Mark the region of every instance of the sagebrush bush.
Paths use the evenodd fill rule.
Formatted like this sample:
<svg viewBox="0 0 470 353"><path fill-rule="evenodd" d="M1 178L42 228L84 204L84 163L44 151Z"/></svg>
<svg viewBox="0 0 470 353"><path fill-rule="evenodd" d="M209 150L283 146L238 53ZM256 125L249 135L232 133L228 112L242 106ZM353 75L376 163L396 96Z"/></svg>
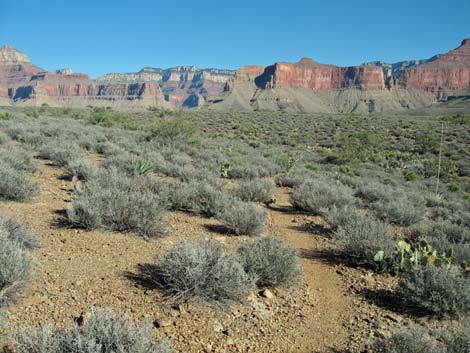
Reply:
<svg viewBox="0 0 470 353"><path fill-rule="evenodd" d="M268 204L275 202L274 191L275 193L275 185L272 180L264 179L253 179L251 180L241 181L237 190L236 191L236 196L240 198L241 200L250 202L260 202Z"/></svg>
<svg viewBox="0 0 470 353"><path fill-rule="evenodd" d="M465 353L470 352L470 325L468 317L464 317L458 324L454 324L449 327L445 330L441 331L439 336L442 341L445 348L445 353Z"/></svg>
<svg viewBox="0 0 470 353"><path fill-rule="evenodd" d="M470 326L466 317L459 322L450 324L443 330L429 330L416 326L411 326L401 331L396 332L390 337L379 339L374 342L373 347L373 352L384 353L465 353L470 352Z"/></svg>
<svg viewBox="0 0 470 353"><path fill-rule="evenodd" d="M22 148L12 145L8 145L4 149L0 148L0 165L3 164L9 165L11 167L16 170L30 173L37 170L37 164L33 157L33 153Z"/></svg>
<svg viewBox="0 0 470 353"><path fill-rule="evenodd" d="M393 200L400 191L396 188L389 185L385 185L381 183L374 181L369 182L365 182L360 184L356 192L356 196L363 198L369 202L373 202L380 201L385 202Z"/></svg>
<svg viewBox="0 0 470 353"><path fill-rule="evenodd" d="M379 353L444 353L444 351L437 348L435 344L428 334L424 329L412 326L402 331L400 331L387 338L380 339L374 342L373 351Z"/></svg>
<svg viewBox="0 0 470 353"><path fill-rule="evenodd" d="M332 236L333 240L341 246L345 253L351 256L356 257L370 264L374 265L374 256L380 251L384 251L386 257L391 255L395 249L396 240L390 229L383 223L370 217L364 216L360 216L349 219L334 232Z"/></svg>
<svg viewBox="0 0 470 353"><path fill-rule="evenodd" d="M6 229L0 226L0 307L4 305L13 298L19 288L22 287L28 278L30 266L30 259L28 253L18 243L11 239L12 237Z"/></svg>
<svg viewBox="0 0 470 353"><path fill-rule="evenodd" d="M265 211L260 208L257 204L250 202L246 202L233 198L227 200L222 210L215 217L231 232L237 235L256 235L262 232L266 223L267 215Z"/></svg>
<svg viewBox="0 0 470 353"><path fill-rule="evenodd" d="M65 170L66 174L70 177L76 176L80 180L90 180L93 176L96 171L96 169L88 158L82 157L69 160L65 166Z"/></svg>
<svg viewBox="0 0 470 353"><path fill-rule="evenodd" d="M306 211L316 215L320 214L322 209L342 206L353 203L352 191L344 185L336 181L323 178L318 178L316 179L308 179L297 188L294 191L291 198L291 201L294 207L300 210Z"/></svg>
<svg viewBox="0 0 470 353"><path fill-rule="evenodd" d="M451 315L451 316L465 314L470 312L470 281L461 268L457 266L448 267L424 266L419 267L404 274L399 283L398 292L402 299L406 302L411 305L438 316Z"/></svg>
<svg viewBox="0 0 470 353"><path fill-rule="evenodd" d="M321 209L320 212L321 214L326 220L330 225L332 229L336 229L341 226L344 226L349 220L357 218L362 216L362 214L358 208L352 204L348 205L338 207L334 206L328 209Z"/></svg>
<svg viewBox="0 0 470 353"><path fill-rule="evenodd" d="M117 314L108 312L93 312L84 326L76 326L66 329L61 329L43 325L39 328L23 328L15 332L12 340L17 353L69 353L73 352L84 353L170 353L171 349L166 342L156 339L152 330L154 326L149 322L136 324L126 315Z"/></svg>
<svg viewBox="0 0 470 353"><path fill-rule="evenodd" d="M386 202L379 201L374 202L370 206L376 215L380 218L391 223L403 226L408 226L420 222L424 218L426 210L424 200L419 197L400 196Z"/></svg>
<svg viewBox="0 0 470 353"><path fill-rule="evenodd" d="M6 234L9 239L17 244L21 247L27 249L33 249L39 247L39 243L37 239L36 234L30 229L18 221L16 217L9 218L7 219L0 215L0 232L5 232L2 234Z"/></svg>
<svg viewBox="0 0 470 353"><path fill-rule="evenodd" d="M81 158L81 150L78 145L72 142L68 141L64 140L57 140L50 142L42 147L39 152L39 157L49 160L59 167L64 167L72 160Z"/></svg>
<svg viewBox="0 0 470 353"><path fill-rule="evenodd" d="M247 273L256 279L256 284L260 287L291 286L298 283L302 272L295 250L291 249L280 239L270 236L266 236L255 240L242 243L238 249L241 264Z"/></svg>
<svg viewBox="0 0 470 353"><path fill-rule="evenodd" d="M0 164L0 200L25 201L29 200L33 197L37 195L39 190L37 184L29 179L29 176L24 172L16 170L8 165Z"/></svg>
<svg viewBox="0 0 470 353"><path fill-rule="evenodd" d="M94 229L102 226L117 231L131 231L146 237L165 234L165 223L164 198L157 193L151 180L144 176L130 177L113 169L98 170L94 177L80 189L76 191L67 212L68 218L72 224L89 229Z"/></svg>
<svg viewBox="0 0 470 353"><path fill-rule="evenodd" d="M168 299L177 302L199 301L213 303L241 302L254 287L254 279L246 273L237 258L231 255L223 255L222 245L210 239L191 244L184 241L169 248L160 260L153 280L160 285Z"/></svg>
<svg viewBox="0 0 470 353"><path fill-rule="evenodd" d="M312 171L305 169L293 169L286 173L276 176L275 181L278 186L294 188L300 185L308 178L312 176Z"/></svg>
<svg viewBox="0 0 470 353"><path fill-rule="evenodd" d="M220 213L226 202L226 197L221 189L216 187L204 180L197 180L193 179L188 182L179 183L175 183L170 196L170 202L173 209L181 210L210 217Z"/></svg>

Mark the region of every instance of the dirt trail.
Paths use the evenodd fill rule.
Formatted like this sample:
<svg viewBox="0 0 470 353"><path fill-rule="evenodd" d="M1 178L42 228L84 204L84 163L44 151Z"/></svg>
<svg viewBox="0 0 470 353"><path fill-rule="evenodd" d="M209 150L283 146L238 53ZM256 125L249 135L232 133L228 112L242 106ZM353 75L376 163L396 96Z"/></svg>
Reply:
<svg viewBox="0 0 470 353"><path fill-rule="evenodd" d="M147 318L153 321L169 317L172 325L155 330L157 335L169 340L175 352L337 352L348 347L347 323L351 321L354 309L353 301L335 267L314 257L304 256L301 261L305 272L304 285L290 294L280 290L272 300L255 295L243 306L235 306L226 311L197 305L185 306L176 309L159 306L159 292L133 281L125 274L134 273L140 264L151 262L167 247L184 239L190 240L207 234L218 221L193 216L178 212L168 214L170 236L149 241L127 234L86 231L67 228L56 223L69 201L72 189L69 181L61 179L62 171L44 161L39 161L40 167L34 178L40 185L41 193L29 203L0 202L0 212L7 215L18 214L21 220L28 222L37 233L42 247L33 253L33 279L9 310L8 317L13 326L27 324L34 326L46 323L54 323L62 326L70 324L72 319L93 306L128 312L137 319ZM269 230L305 255L317 251L330 249L332 245L323 237L298 228L313 218L290 212L288 189L277 189L277 202L270 211ZM245 238L213 234L219 240L232 248Z"/></svg>
<svg viewBox="0 0 470 353"><path fill-rule="evenodd" d="M291 191L286 188L278 188L276 194L276 203L271 214L269 227L271 232L281 238L290 246L298 250L301 256L301 260L304 271L304 280L307 285L308 293L314 302L314 315L309 317L304 326L297 328L299 338L296 344L296 351L301 352L317 351L324 352L330 349L335 349L339 345L348 346L348 334L346 327L353 316L353 302L341 277L336 271L335 266L326 263L319 258L315 254L335 249L333 245L322 236L305 230L307 224L316 221L321 224L321 220L311 217L293 213L289 199Z"/></svg>

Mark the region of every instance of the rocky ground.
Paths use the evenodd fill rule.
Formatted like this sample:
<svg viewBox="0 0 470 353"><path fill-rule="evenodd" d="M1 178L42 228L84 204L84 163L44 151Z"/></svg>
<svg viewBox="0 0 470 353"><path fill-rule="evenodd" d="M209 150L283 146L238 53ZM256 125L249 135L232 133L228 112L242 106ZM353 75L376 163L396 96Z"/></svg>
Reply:
<svg viewBox="0 0 470 353"><path fill-rule="evenodd" d="M176 212L169 214L169 236L148 241L128 234L87 231L68 228L61 221L73 190L71 182L63 179L61 170L40 160L40 167L35 177L41 188L41 194L28 203L0 202L0 213L10 216L16 214L36 231L42 246L32 254L34 262L31 282L22 292L6 314L11 327L52 323L60 326L71 325L73 320L93 308L103 308L127 312L137 319L146 318L155 323L155 335L169 340L175 352L358 352L366 350L368 342L408 323L411 319L386 299L386 294L393 285L395 278L375 274L365 269L352 267L343 261L338 251L328 238L328 232L321 219L294 212L289 203L289 189L281 188L277 190L277 202L269 208L269 232L279 237L298 250L304 270L304 283L294 291L277 290L252 295L245 305L237 305L227 308L214 308L201 305L186 305L171 307L162 304L159 291L136 277L139 265L151 262L169 246L184 239L188 240L211 235L231 248L244 239L217 233L217 221Z"/></svg>

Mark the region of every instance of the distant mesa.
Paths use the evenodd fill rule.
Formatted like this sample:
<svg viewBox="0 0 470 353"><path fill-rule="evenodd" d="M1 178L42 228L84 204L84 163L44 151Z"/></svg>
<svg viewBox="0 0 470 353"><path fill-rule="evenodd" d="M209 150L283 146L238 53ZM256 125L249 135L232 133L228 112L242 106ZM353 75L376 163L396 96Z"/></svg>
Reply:
<svg viewBox="0 0 470 353"><path fill-rule="evenodd" d="M440 54L428 59L404 61L393 63L378 61L345 67L321 63L305 56L295 63L279 62L267 66L245 65L237 71L217 68L201 69L195 66L178 66L166 69L146 67L135 73L110 73L93 80L84 74L75 73L69 68L48 72L32 64L25 54L5 44L0 50L0 99L2 103L37 105L44 102L59 106L68 105L77 106L96 105L111 106L124 109L150 106L195 108L208 107L212 109L276 109L321 112L367 112L421 108L447 99L452 96L470 95L470 38L465 38L459 47L444 54Z"/></svg>

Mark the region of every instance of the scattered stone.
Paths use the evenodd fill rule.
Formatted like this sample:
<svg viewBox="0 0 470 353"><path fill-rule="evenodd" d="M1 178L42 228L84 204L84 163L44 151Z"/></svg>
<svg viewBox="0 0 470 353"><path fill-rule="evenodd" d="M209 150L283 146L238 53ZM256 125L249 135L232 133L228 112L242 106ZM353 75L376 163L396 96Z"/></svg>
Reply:
<svg viewBox="0 0 470 353"><path fill-rule="evenodd" d="M154 325L158 328L162 328L171 326L173 323L173 321L171 319L167 318L162 318L162 319L155 321Z"/></svg>
<svg viewBox="0 0 470 353"><path fill-rule="evenodd" d="M271 299L275 296L274 295L269 289L266 289L262 290L259 294L263 297L268 298L266 299Z"/></svg>

